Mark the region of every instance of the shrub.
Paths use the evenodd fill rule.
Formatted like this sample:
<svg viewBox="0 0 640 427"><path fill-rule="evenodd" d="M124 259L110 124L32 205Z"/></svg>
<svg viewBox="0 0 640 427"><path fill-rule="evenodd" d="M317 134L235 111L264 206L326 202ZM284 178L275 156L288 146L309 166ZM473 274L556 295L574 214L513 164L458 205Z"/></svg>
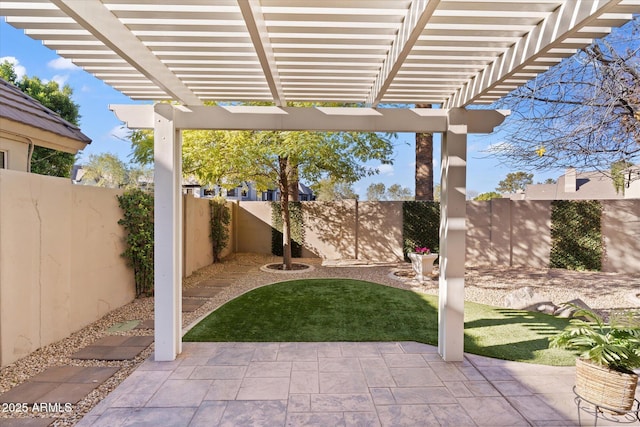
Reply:
<svg viewBox="0 0 640 427"><path fill-rule="evenodd" d="M414 252L416 247L428 247L432 253L439 253L440 202L426 201L405 201L403 204L403 241L405 260L408 260L407 253Z"/></svg>
<svg viewBox="0 0 640 427"><path fill-rule="evenodd" d="M552 202L551 217L551 236L552 244L550 258L550 267L580 270L601 270L602 256L603 251L602 244L601 225L602 207L600 201L581 201L560 200Z"/></svg>
<svg viewBox="0 0 640 427"><path fill-rule="evenodd" d="M136 297L143 295L149 296L153 294L154 276L154 232L153 211L154 201L152 195L138 189L124 191L124 194L116 197L125 216L117 222L124 227L127 234L126 239L126 250L120 255L128 260L128 265L132 267L134 272L136 291Z"/></svg>
<svg viewBox="0 0 640 427"><path fill-rule="evenodd" d="M221 253L227 245L229 237L228 225L231 223L231 215L225 199L221 197L217 197L210 200L210 226L211 230L210 234L213 252L213 262L219 262Z"/></svg>

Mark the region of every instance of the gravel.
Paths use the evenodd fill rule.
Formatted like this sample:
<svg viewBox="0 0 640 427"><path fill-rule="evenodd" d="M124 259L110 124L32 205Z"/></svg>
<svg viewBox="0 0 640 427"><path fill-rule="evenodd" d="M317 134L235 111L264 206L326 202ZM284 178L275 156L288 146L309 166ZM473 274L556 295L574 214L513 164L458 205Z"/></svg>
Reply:
<svg viewBox="0 0 640 427"><path fill-rule="evenodd" d="M577 298L581 299L589 306L606 315L612 310L625 309L640 309L640 275L593 272L582 272L554 269L509 268L505 267L467 267L465 279L465 296L467 300L492 305L504 305L505 297L514 290L528 285L544 300L557 304ZM304 278L322 278L339 277L366 280L391 286L431 294L438 294L437 276L418 284L411 276L410 264L369 264L361 262L340 262L323 264L320 259L296 259L296 263L304 263L314 267L309 271L285 272L260 268L267 264L280 262L282 258L255 254L235 254L219 263L202 268L183 280L183 289L189 289L208 279L228 279L230 284L196 311L183 314L183 326L185 331L209 313L227 302L255 288L276 282ZM90 410L152 354L153 344L133 360L121 361L71 360L70 355L106 335L148 335L154 332L147 330L134 330L123 332L108 332L110 327L125 321L151 319L153 315L153 298L141 298L113 311L99 320L60 341L39 349L12 364L0 369L0 395L23 382L52 366L107 366L120 367L119 371L85 398L75 405L72 412L57 414L54 426L70 426L75 424ZM2 418L20 417L25 415L0 412L0 425ZM32 417L48 415L28 414Z"/></svg>

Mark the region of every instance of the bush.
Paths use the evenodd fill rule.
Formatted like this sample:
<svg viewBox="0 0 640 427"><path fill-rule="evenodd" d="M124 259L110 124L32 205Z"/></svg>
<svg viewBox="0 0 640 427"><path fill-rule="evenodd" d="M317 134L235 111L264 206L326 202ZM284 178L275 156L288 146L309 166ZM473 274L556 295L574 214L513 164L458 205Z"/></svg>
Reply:
<svg viewBox="0 0 640 427"><path fill-rule="evenodd" d="M426 247L430 249L432 253L439 253L440 202L426 201L405 201L403 204L403 242L405 258L408 261L407 253L414 252L415 247Z"/></svg>
<svg viewBox="0 0 640 427"><path fill-rule="evenodd" d="M291 224L291 247L292 257L302 257L302 247L304 243L304 226L302 210L302 206L300 202L289 202L289 209ZM272 214L272 254L278 256L283 256L283 228L282 211L280 202L271 202Z"/></svg>
<svg viewBox="0 0 640 427"><path fill-rule="evenodd" d="M134 272L136 291L136 297L153 295L154 279L154 223L153 219L154 213L153 208L154 204L153 195L138 189L124 191L123 196L117 196L120 207L125 216L117 222L122 225L127 233L126 240L126 250L120 255L128 260L128 265L132 267Z"/></svg>
<svg viewBox="0 0 640 427"><path fill-rule="evenodd" d="M602 244L601 225L602 207L600 201L582 201L560 200L552 202L551 217L551 238L552 244L550 258L550 267L580 270L601 270L603 249Z"/></svg>
<svg viewBox="0 0 640 427"><path fill-rule="evenodd" d="M225 199L221 197L217 197L210 200L210 226L211 230L210 235L212 243L213 255L213 262L219 262L221 253L227 245L229 237L228 225L231 223L231 215Z"/></svg>

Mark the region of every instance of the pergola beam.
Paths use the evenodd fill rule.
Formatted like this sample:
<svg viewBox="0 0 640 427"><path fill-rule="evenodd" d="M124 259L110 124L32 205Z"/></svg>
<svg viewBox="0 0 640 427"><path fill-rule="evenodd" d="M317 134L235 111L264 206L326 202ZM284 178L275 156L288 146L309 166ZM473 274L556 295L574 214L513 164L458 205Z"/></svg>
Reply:
<svg viewBox="0 0 640 427"><path fill-rule="evenodd" d="M396 132L422 132L426 130L433 132L447 132L449 111L441 109L401 108L376 109L370 108L315 107L311 108L291 107L239 106L201 106L199 107L176 107L174 117L176 127L180 129L243 130L316 131ZM153 105L111 105L110 109L131 129L154 129ZM468 110L466 116L468 124L468 133L489 133L510 113L505 110Z"/></svg>
<svg viewBox="0 0 640 427"><path fill-rule="evenodd" d="M381 70L377 76L375 82L367 99L367 104L376 107L380 102L393 81L423 30L425 26L430 19L441 0L417 0L412 2L405 18L398 32L384 62Z"/></svg>
<svg viewBox="0 0 640 427"><path fill-rule="evenodd" d="M272 49L261 8L259 1L255 0L238 0L238 4L245 22L265 77L275 103L278 107L286 105L286 100L275 62L275 56Z"/></svg>
<svg viewBox="0 0 640 427"><path fill-rule="evenodd" d="M534 63L537 58L541 58L550 50L562 45L563 40L580 35L580 29L586 27L603 13L617 5L621 0L594 0L590 1L568 0L548 16L529 32L521 38L504 53L499 56L452 95L444 105L445 109L464 106L471 104L498 84Z"/></svg>
<svg viewBox="0 0 640 427"><path fill-rule="evenodd" d="M145 76L174 99L179 101L186 105L202 105L202 101L156 56L118 19L98 0L51 0L57 7L78 23L106 46Z"/></svg>

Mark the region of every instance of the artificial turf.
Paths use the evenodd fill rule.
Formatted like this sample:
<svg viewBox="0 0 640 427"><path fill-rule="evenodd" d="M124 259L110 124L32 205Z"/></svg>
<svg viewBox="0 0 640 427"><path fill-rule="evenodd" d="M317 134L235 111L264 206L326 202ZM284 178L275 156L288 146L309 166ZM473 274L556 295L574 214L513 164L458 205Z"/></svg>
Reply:
<svg viewBox="0 0 640 427"><path fill-rule="evenodd" d="M437 345L438 324L437 311L438 302L437 297L363 281L347 279L306 279L282 282L255 289L223 305L192 328L184 337L183 341L276 342L369 341L413 341ZM501 308L465 302L465 352L510 360L553 365L574 365L575 355L565 350L548 348L548 338L564 329L569 321L545 314Z"/></svg>

